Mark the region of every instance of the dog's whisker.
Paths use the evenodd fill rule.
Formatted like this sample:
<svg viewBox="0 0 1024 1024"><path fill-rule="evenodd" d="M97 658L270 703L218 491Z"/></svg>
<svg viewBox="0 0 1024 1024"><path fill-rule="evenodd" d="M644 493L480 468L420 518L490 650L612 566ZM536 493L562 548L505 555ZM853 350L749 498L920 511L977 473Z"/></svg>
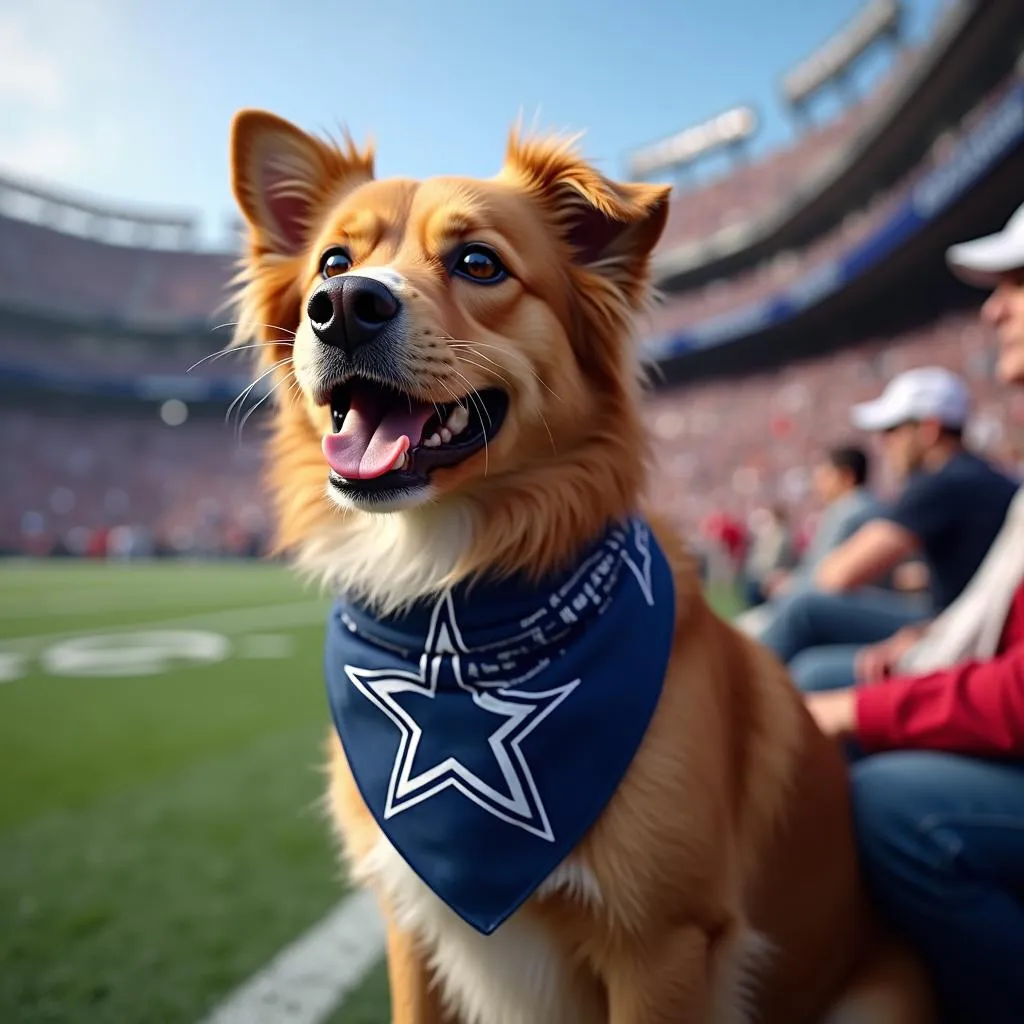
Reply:
<svg viewBox="0 0 1024 1024"><path fill-rule="evenodd" d="M472 384L467 377L454 367L449 367L450 371L458 377L465 385L468 390L467 400L474 401L475 406L481 414L485 418L489 427L493 425L490 417L476 389Z"/></svg>
<svg viewBox="0 0 1024 1024"><path fill-rule="evenodd" d="M452 348L463 348L470 349L478 357L501 366L483 353L477 350L480 346L500 352L504 355L518 359L526 368L531 375L556 399L562 401L561 397L542 379L526 357L520 353L505 349L500 346L484 342L473 342L463 339L458 339L451 337L444 338Z"/></svg>
<svg viewBox="0 0 1024 1024"><path fill-rule="evenodd" d="M501 374L491 370L486 365L477 362L464 356L455 356L456 362L476 367L487 373L489 373L498 378L510 391L512 386L508 379Z"/></svg>
<svg viewBox="0 0 1024 1024"><path fill-rule="evenodd" d="M190 372L201 364L239 352L265 347L274 348L280 345L293 345L294 341L287 339L276 340L247 344L219 350L205 356L187 368L186 373Z"/></svg>
<svg viewBox="0 0 1024 1024"><path fill-rule="evenodd" d="M435 374L435 379L451 396L455 403L461 406L465 400L467 404L472 403L474 407L481 414L481 421L486 417L489 426L491 421L486 409L476 390L465 377L456 370L452 369L463 381L469 390L464 397L460 398L447 382ZM484 434L485 452L487 444L486 430Z"/></svg>
<svg viewBox="0 0 1024 1024"><path fill-rule="evenodd" d="M265 323L256 323L251 325L261 327L266 329L280 331L291 336L292 338L296 338L296 332L278 325L274 325ZM240 326L240 322L236 321L234 322L227 322L210 328L211 332L223 329L229 327L235 327Z"/></svg>
<svg viewBox="0 0 1024 1024"><path fill-rule="evenodd" d="M553 455L557 456L557 449L551 429L545 417L538 410L538 415L547 434L551 445ZM463 356L456 356L456 361L466 363L478 367L486 372L490 372L487 367ZM503 375L495 373L496 376L511 390L511 384ZM474 352L482 358L487 358L483 354Z"/></svg>
<svg viewBox="0 0 1024 1024"><path fill-rule="evenodd" d="M245 426L248 421L258 408L280 388L293 374L285 376L279 381L263 396L250 408L241 421L238 430L238 441L241 442L242 436Z"/></svg>
<svg viewBox="0 0 1024 1024"><path fill-rule="evenodd" d="M225 423L229 422L232 413L238 403L244 403L245 399L258 384L266 377L291 360L290 356L277 361L265 370L242 391L232 402L229 406L225 416Z"/></svg>
<svg viewBox="0 0 1024 1024"><path fill-rule="evenodd" d="M481 423L486 419L487 427L492 427L493 423L484 403L477 390L465 376L454 367L450 367L451 372L460 378L469 390L466 396L467 401L473 403L481 417ZM488 431L484 430L483 434L485 458L484 477L489 474L489 452Z"/></svg>
<svg viewBox="0 0 1024 1024"><path fill-rule="evenodd" d="M237 404L244 401L248 395L262 380L289 361L291 357L287 357L276 362L262 372L235 398L229 407L225 416L225 422L229 419L232 412Z"/></svg>

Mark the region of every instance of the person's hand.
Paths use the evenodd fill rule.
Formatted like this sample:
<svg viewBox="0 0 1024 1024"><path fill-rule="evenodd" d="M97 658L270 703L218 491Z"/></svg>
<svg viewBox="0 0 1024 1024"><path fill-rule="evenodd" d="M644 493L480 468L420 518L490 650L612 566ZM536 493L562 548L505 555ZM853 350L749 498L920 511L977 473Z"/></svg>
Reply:
<svg viewBox="0 0 1024 1024"><path fill-rule="evenodd" d="M826 691L807 694L804 698L805 704L822 733L831 738L842 739L851 736L856 730L855 691L852 687L840 690Z"/></svg>
<svg viewBox="0 0 1024 1024"><path fill-rule="evenodd" d="M926 628L926 625L911 625L903 628L886 640L863 648L856 657L854 668L857 681L863 683L877 682L888 677L904 654L920 640Z"/></svg>

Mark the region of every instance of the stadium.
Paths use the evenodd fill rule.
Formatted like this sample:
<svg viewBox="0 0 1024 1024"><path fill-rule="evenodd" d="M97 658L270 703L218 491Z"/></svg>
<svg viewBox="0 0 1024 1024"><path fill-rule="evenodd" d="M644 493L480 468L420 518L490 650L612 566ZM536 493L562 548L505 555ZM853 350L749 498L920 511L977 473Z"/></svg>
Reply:
<svg viewBox="0 0 1024 1024"><path fill-rule="evenodd" d="M354 948L332 931L344 892L318 802L324 728L320 638L326 604L264 555L271 526L260 482L260 441L272 396L239 354L219 355L230 334L229 287L236 253L199 248L193 218L65 194L5 175L0 182L0 428L4 437L0 564L0 740L7 784L0 793L0 919L13 923L0 938L0 1020L169 1023L282 1020L379 1024L388 1019L380 940L372 923ZM869 0L851 24L764 92L801 126L791 143L746 159L761 112L743 105L628 155L626 175L676 184L668 227L654 258L660 301L639 334L654 373L645 411L656 449L650 496L712 565L727 560L713 525L725 515L744 524L757 510L782 502L805 531L815 523L809 468L823 446L849 438L848 407L875 396L896 372L922 364L942 365L966 377L974 396L971 445L1017 475L1024 469L1024 395L999 389L977 292L955 281L943 262L947 245L999 230L1024 196L1024 4L952 1L921 45L903 44L899 0ZM302 940L329 931L345 968L324 980ZM868 54L887 63L886 73L862 95L847 88L849 71ZM827 120L812 117L816 97L831 90L845 99ZM714 595L725 612L739 610L730 590ZM726 166L711 176L692 172L723 156Z"/></svg>

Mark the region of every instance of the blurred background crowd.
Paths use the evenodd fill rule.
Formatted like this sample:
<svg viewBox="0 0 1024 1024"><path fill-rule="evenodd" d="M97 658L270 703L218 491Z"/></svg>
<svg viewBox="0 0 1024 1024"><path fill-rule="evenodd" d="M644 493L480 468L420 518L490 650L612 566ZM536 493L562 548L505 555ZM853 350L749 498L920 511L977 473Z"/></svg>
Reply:
<svg viewBox="0 0 1024 1024"><path fill-rule="evenodd" d="M811 485L812 467L830 445L850 438L847 410L904 369L923 364L947 366L968 381L975 406L967 434L973 447L1015 472L1024 464L1024 395L1007 396L994 381L992 336L976 315L977 300L941 267L944 244L1000 227L1019 200L1024 171L1024 88L1016 4L949 3L928 38L912 46L901 40L901 4L873 1L843 35L783 81L784 102L801 128L791 143L750 161L744 155L759 112L744 107L666 142L632 160L647 176L678 183L670 223L655 258L662 303L639 327L639 338L654 366L647 414L656 447L650 497L676 520L696 549L725 568L746 550L759 524L780 516L797 551L812 534L822 506ZM191 218L150 215L75 198L7 177L0 179L0 424L4 439L0 547L4 553L122 559L155 556L245 557L265 551L268 527L258 471L265 391L243 353L203 360L224 346L234 250L201 247ZM842 58L852 63L872 47L888 52L889 70L864 94L844 89ZM840 91L827 117L814 114L818 94ZM871 483L882 494L893 487L881 462ZM702 161L719 161L714 172L697 174Z"/></svg>

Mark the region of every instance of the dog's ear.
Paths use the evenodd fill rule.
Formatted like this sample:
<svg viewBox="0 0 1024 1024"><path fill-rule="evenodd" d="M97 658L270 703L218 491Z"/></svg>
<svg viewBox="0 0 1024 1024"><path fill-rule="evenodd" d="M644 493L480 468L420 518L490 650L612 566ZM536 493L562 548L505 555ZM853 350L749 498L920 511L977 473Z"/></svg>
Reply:
<svg viewBox="0 0 1024 1024"><path fill-rule="evenodd" d="M302 252L317 216L329 202L336 202L346 191L373 178L373 155L371 147L360 151L347 136L340 146L324 142L306 133L289 122L265 111L243 110L236 114L232 122L230 141L231 183L236 201L254 233L254 240L263 251L289 256Z"/></svg>
<svg viewBox="0 0 1024 1024"><path fill-rule="evenodd" d="M646 283L649 256L664 228L668 213L670 187L616 182L606 178L578 155L573 138L524 138L514 129L509 141L502 176L517 180L542 203L579 266L599 274L621 288L631 305L637 302Z"/></svg>

